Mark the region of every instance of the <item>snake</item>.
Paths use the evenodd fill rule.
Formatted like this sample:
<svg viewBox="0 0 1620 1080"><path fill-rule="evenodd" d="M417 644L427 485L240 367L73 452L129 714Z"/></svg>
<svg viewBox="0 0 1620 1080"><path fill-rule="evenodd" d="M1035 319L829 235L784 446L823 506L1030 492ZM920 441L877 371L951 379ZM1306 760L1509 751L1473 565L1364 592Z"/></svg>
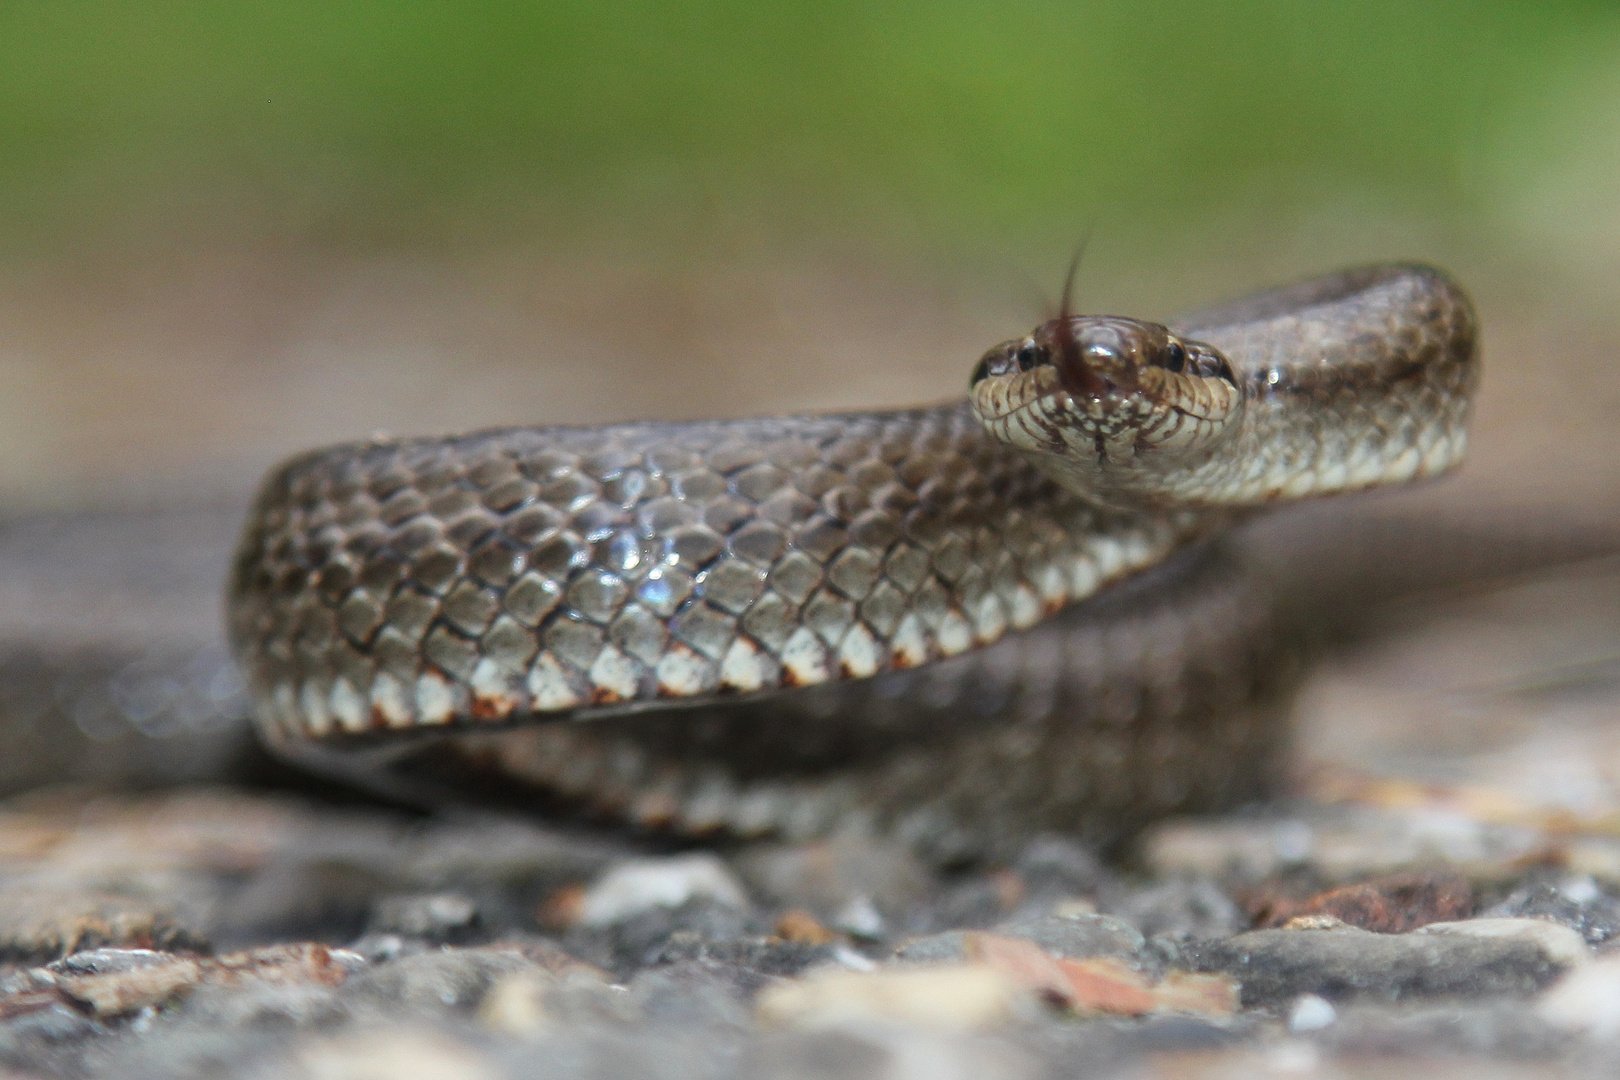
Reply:
<svg viewBox="0 0 1620 1080"><path fill-rule="evenodd" d="M1107 844L1164 815L1239 806L1277 788L1289 747L1289 703L1301 669L1301 638L1273 584L1240 539L1249 520L1283 503L1440 476L1462 460L1479 369L1477 316L1461 286L1430 265L1378 264L1288 285L1165 323L1063 312L979 359L965 399L897 410L595 426L510 427L445 437L381 438L315 450L281 463L261 485L229 573L226 625L262 740L284 759L400 798L512 804L674 836L803 839L873 829L944 861L997 853L1045 831Z"/></svg>

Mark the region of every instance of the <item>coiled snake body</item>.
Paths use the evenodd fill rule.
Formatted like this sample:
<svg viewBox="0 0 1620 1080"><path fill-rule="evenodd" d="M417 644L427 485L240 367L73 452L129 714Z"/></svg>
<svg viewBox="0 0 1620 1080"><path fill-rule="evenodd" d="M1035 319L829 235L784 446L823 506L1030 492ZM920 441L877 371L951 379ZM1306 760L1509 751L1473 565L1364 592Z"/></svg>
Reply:
<svg viewBox="0 0 1620 1080"><path fill-rule="evenodd" d="M235 560L228 605L232 647L248 675L261 735L287 756L408 795L516 798L688 833L807 836L851 826L880 827L940 857L996 851L1039 829L1110 839L1155 815L1243 802L1266 789L1284 752L1293 649L1270 590L1221 533L1267 502L1437 475L1460 459L1475 372L1475 324L1467 298L1441 273L1421 266L1376 266L1278 290L1164 327L1125 319L1060 317L983 358L968 402L892 412L585 428L507 429L456 437L350 444L288 461L266 481Z"/></svg>

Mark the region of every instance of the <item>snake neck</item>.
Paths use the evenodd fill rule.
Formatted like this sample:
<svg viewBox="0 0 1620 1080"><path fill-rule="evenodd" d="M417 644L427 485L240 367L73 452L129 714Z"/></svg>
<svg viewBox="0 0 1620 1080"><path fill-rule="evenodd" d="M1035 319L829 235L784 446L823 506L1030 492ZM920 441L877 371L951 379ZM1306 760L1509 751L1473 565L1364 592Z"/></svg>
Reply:
<svg viewBox="0 0 1620 1080"><path fill-rule="evenodd" d="M1311 281L1180 320L1174 329L1212 345L1230 358L1244 394L1245 409L1230 448L1187 471L1186 486L1207 485L1209 502L1250 505L1342 492L1436 476L1456 466L1464 456L1472 400L1479 373L1477 320L1467 295L1444 274L1430 267L1395 264L1362 269Z"/></svg>

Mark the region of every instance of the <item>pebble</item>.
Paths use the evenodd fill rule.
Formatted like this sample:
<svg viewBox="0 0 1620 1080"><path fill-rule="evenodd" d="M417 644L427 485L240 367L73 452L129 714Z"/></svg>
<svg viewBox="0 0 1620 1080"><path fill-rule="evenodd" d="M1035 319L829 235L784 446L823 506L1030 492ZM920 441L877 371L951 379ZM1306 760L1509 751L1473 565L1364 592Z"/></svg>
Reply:
<svg viewBox="0 0 1620 1080"><path fill-rule="evenodd" d="M773 927L774 935L786 941L814 945L832 944L838 940L838 935L826 928L809 912L798 908L791 908L779 915Z"/></svg>
<svg viewBox="0 0 1620 1080"><path fill-rule="evenodd" d="M514 949L487 946L426 952L408 956L370 968L355 978L347 989L352 999L380 1008L385 1012L414 1011L429 1015L452 1011L470 1011L478 1006L495 982L515 972L537 970L537 966Z"/></svg>
<svg viewBox="0 0 1620 1080"><path fill-rule="evenodd" d="M1225 819L1175 821L1150 829L1140 841L1143 862L1158 876L1203 875L1232 883L1255 883L1307 865L1327 881L1344 882L1402 872L1416 866L1449 868L1472 880L1512 880L1521 873L1521 867L1545 852L1546 836L1536 828L1493 824L1456 812L1422 806L1379 808L1346 804L1320 806L1299 817L1248 821Z"/></svg>
<svg viewBox="0 0 1620 1080"><path fill-rule="evenodd" d="M709 853L695 853L686 855L628 860L613 867L587 889L579 904L578 917L582 925L596 927L611 925L656 908L677 908L696 898L702 898L737 909L746 909L749 905L745 891L736 877L718 857Z"/></svg>
<svg viewBox="0 0 1620 1080"><path fill-rule="evenodd" d="M991 1033L909 1028L892 1025L864 1025L827 1029L786 1029L771 1032L753 1046L738 1075L773 1080L1006 1080L1039 1080L1054 1075L1030 1049L1005 1036Z"/></svg>
<svg viewBox="0 0 1620 1080"><path fill-rule="evenodd" d="M358 955L317 944L276 945L215 958L140 949L100 949L79 953L42 968L24 972L15 982L11 993L0 995L0 1015L32 1011L63 1000L99 1019L125 1016L176 1000L201 986L236 987L248 983L335 986L366 965Z"/></svg>
<svg viewBox="0 0 1620 1080"><path fill-rule="evenodd" d="M480 914L476 903L465 895L454 892L424 894L409 894L384 897L375 902L368 926L368 933L391 933L438 942L465 939L478 929Z"/></svg>
<svg viewBox="0 0 1620 1080"><path fill-rule="evenodd" d="M225 985L204 983L197 987L177 1005L168 1007L176 1020L197 1029L248 1033L261 1031L278 1032L332 1028L351 1019L353 1015L337 987L321 984L298 984L259 982Z"/></svg>
<svg viewBox="0 0 1620 1080"><path fill-rule="evenodd" d="M496 1032L517 1037L530 1037L552 1026L554 1019L546 1004L547 980L539 972L521 971L507 974L497 979L485 995L478 1009L478 1017L483 1024Z"/></svg>
<svg viewBox="0 0 1620 1080"><path fill-rule="evenodd" d="M1540 881L1520 887L1483 914L1498 917L1531 917L1555 921L1580 933L1588 944L1598 946L1620 935L1620 900L1607 894L1592 876L1582 873L1569 875L1558 881Z"/></svg>
<svg viewBox="0 0 1620 1080"><path fill-rule="evenodd" d="M1424 999L1395 1003L1367 1001L1336 1005L1337 1019L1329 1026L1311 1034L1311 1040L1341 1059L1356 1058L1402 1062L1396 1075L1431 1074L1430 1067L1451 1060L1458 1079L1480 1077L1525 1077L1537 1080L1550 1076L1546 1066L1575 1046L1575 1041L1537 1016L1531 1002L1515 996L1480 999ZM1553 1070L1551 1076L1570 1076ZM1587 1075L1577 1069L1572 1075Z"/></svg>
<svg viewBox="0 0 1620 1080"><path fill-rule="evenodd" d="M1147 829L1139 841L1142 860L1157 877L1189 876L1228 879L1246 882L1259 881L1307 861L1315 848L1315 834L1308 823L1295 819L1256 821L1178 819Z"/></svg>
<svg viewBox="0 0 1620 1080"><path fill-rule="evenodd" d="M1333 889L1297 901L1280 892L1262 890L1250 897L1255 925L1264 928L1282 927L1301 917L1328 916L1345 924L1381 933L1402 933L1430 923L1466 918L1474 908L1472 891L1467 881L1458 875L1441 870L1403 873L1383 876Z"/></svg>
<svg viewBox="0 0 1620 1080"><path fill-rule="evenodd" d="M0 962L46 962L77 951L106 947L207 950L209 937L201 914L185 902L140 895L139 890L111 891L97 884L83 888L42 888L23 883L0 889Z"/></svg>
<svg viewBox="0 0 1620 1080"><path fill-rule="evenodd" d="M1224 1019L1237 1011L1239 996L1239 985L1227 976L1171 970L1150 977L1118 955L1086 955L1078 958L1045 948L1031 938L979 931L968 931L940 936L925 946L901 950L898 959L911 963L936 962L985 964L1046 1001L1078 1013L1140 1016L1150 1013L1183 1013ZM1073 946L1073 941L1060 935L1036 933L1036 937L1056 938L1062 946Z"/></svg>
<svg viewBox="0 0 1620 1080"><path fill-rule="evenodd" d="M723 964L765 976L794 976L814 965L830 962L837 956L834 941L794 941L772 936L753 935L715 940L692 931L677 931L669 936L661 948L648 955L651 964L672 964L687 960L698 960Z"/></svg>
<svg viewBox="0 0 1620 1080"><path fill-rule="evenodd" d="M1309 857L1287 881L1178 874L1142 879L1103 865L1071 842L1046 837L1005 865L924 871L863 840L748 847L733 855L646 856L621 844L490 819L406 819L380 811L307 807L288 800L190 798L110 801L93 813L17 812L0 894L55 898L56 908L34 904L24 966L0 969L0 1069L91 1078L356 1075L383 1062L397 1076L498 1076L512 1080L602 1075L668 1078L853 1076L1035 1079L1047 1075L1270 1075L1308 1050L1325 1076L1346 1061L1454 1054L1458 1069L1545 1067L1620 1044L1620 977L1608 969L1616 922L1608 878L1557 864L1558 847L1543 848L1534 867L1466 883L1492 905L1484 918L1443 918L1411 933L1372 933L1345 925L1360 909L1393 919L1445 915L1436 878L1332 877L1313 861L1336 834L1331 815L1294 818ZM1292 930L1248 930L1245 907L1266 889L1274 897L1340 897L1289 919ZM103 940L117 942L58 958L47 949ZM1243 834L1258 823L1231 818L1206 827ZM610 917L593 924L581 912L607 897ZM142 937L166 926L185 930L157 942ZM148 868L128 848L152 843Z"/></svg>
<svg viewBox="0 0 1620 1080"><path fill-rule="evenodd" d="M606 926L575 926L562 939L563 946L573 955L608 970L624 980L649 964L694 956L694 950L710 943L718 947L733 947L733 943L765 937L772 925L762 913L700 897L673 908L656 906Z"/></svg>
<svg viewBox="0 0 1620 1080"><path fill-rule="evenodd" d="M1077 914L1070 916L1048 916L1007 922L995 927L998 933L1026 939L1056 955L1072 959L1080 959L1103 955L1121 958L1137 966L1151 968L1154 963L1145 949L1146 942L1141 933L1124 920L1105 914Z"/></svg>
<svg viewBox="0 0 1620 1080"><path fill-rule="evenodd" d="M887 925L882 914L867 896L860 895L852 898L832 915L831 923L834 927L854 937L870 940L880 940L886 935Z"/></svg>
<svg viewBox="0 0 1620 1080"><path fill-rule="evenodd" d="M763 987L793 984L780 980L767 978L740 966L687 960L647 968L637 974L628 985L630 1002L648 1022L690 1030L738 1030L746 1026L749 1018L749 1003Z"/></svg>
<svg viewBox="0 0 1620 1080"><path fill-rule="evenodd" d="M1092 893L1113 882L1113 876L1093 851L1067 837L1048 834L1034 838L1020 854L1013 867L1031 894L1070 897Z"/></svg>
<svg viewBox="0 0 1620 1080"><path fill-rule="evenodd" d="M1337 1011L1333 1005L1324 998L1315 994L1305 994L1297 998L1288 1012L1287 1023L1288 1030L1296 1034L1317 1031L1330 1026L1337 1018Z"/></svg>
<svg viewBox="0 0 1620 1080"><path fill-rule="evenodd" d="M816 1028L837 1027L869 1021L883 1021L960 1031L991 1027L1034 1015L1039 1010L1035 997L1007 975L984 964L958 964L917 969L889 968L869 973L830 969L814 973L801 980L773 985L760 992L755 1011L763 1023Z"/></svg>
<svg viewBox="0 0 1620 1080"><path fill-rule="evenodd" d="M743 880L760 895L777 904L804 909L823 919L837 922L835 913L858 901L880 911L898 912L916 907L937 884L931 871L908 849L858 834L844 834L825 841L790 845L753 845L740 852L732 861Z"/></svg>
<svg viewBox="0 0 1620 1080"><path fill-rule="evenodd" d="M125 1015L147 1007L162 1004L195 987L203 978L203 965L195 958L143 951L152 961L104 972L58 975L55 982L65 996L99 1018Z"/></svg>
<svg viewBox="0 0 1620 1080"><path fill-rule="evenodd" d="M1539 939L1438 933L1379 934L1350 927L1320 930L1259 930L1216 941L1198 943L1183 950L1179 959L1191 969L1228 974L1241 982L1243 1006L1279 1008L1302 994L1313 993L1335 1003L1357 1000L1400 1000L1446 996L1530 995L1553 981L1568 965L1545 950Z"/></svg>
<svg viewBox="0 0 1620 1080"><path fill-rule="evenodd" d="M288 1080L503 1080L505 1073L470 1046L446 1037L405 1029L373 1031L309 1041L299 1046L286 1061L271 1070L271 1076Z"/></svg>
<svg viewBox="0 0 1620 1080"><path fill-rule="evenodd" d="M1145 940L1135 928L1118 918L1092 913L1078 913L1070 916L1048 916L999 924L993 929L996 934L1029 941L1051 954L1071 959L1083 959L1098 956L1114 956L1155 974L1161 965L1157 957L1147 949ZM975 931L954 930L906 941L895 951L895 960L915 963L935 963L966 960L971 952Z"/></svg>
<svg viewBox="0 0 1620 1080"><path fill-rule="evenodd" d="M1611 1041L1620 1040L1620 956L1601 958L1587 965L1572 970L1545 992L1537 1002L1535 1011L1540 1018L1559 1030L1583 1035L1596 1040Z"/></svg>
<svg viewBox="0 0 1620 1080"><path fill-rule="evenodd" d="M1592 953L1585 940L1579 933L1567 926L1541 918L1481 917L1461 921L1429 923L1415 932L1422 934L1439 934L1493 939L1525 941L1535 945L1553 962L1564 967L1575 967L1591 961Z"/></svg>
<svg viewBox="0 0 1620 1080"><path fill-rule="evenodd" d="M1233 1016L1241 1007L1241 984L1235 979L1222 975L1190 972L1174 969L1166 972L1160 980L1150 988L1154 999L1153 1012L1190 1015L1217 1020L1224 1020Z"/></svg>
<svg viewBox="0 0 1620 1080"><path fill-rule="evenodd" d="M1145 937L1159 936L1197 939L1226 936L1250 927L1251 921L1227 893L1209 879L1180 877L1154 886L1130 888L1111 887L1103 890L1107 913L1126 921Z"/></svg>

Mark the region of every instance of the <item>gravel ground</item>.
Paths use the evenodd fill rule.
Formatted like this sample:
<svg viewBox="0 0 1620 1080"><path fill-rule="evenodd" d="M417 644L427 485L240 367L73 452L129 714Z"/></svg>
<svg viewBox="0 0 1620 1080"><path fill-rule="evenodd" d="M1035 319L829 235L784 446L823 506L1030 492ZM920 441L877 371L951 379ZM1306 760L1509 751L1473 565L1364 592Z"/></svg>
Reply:
<svg viewBox="0 0 1620 1080"><path fill-rule="evenodd" d="M1393 631L1329 665L1308 691L1305 753L1295 799L1234 816L1169 822L1149 832L1124 860L1108 863L1059 836L1036 837L1011 864L942 871L872 837L678 850L622 835L501 816L410 813L247 785L121 793L89 787L35 788L0 806L0 1059L19 1076L172 1077L857 1077L1230 1076L1579 1075L1620 1067L1620 761L1611 727L1620 703L1620 563L1596 562L1388 619Z"/></svg>

